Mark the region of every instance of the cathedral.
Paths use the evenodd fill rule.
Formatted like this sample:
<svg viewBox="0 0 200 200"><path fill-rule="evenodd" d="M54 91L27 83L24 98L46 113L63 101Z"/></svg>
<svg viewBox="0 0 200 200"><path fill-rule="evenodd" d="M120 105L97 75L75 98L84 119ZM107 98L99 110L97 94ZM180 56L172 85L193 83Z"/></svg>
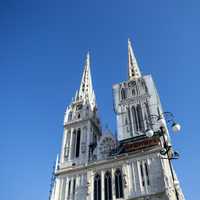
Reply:
<svg viewBox="0 0 200 200"><path fill-rule="evenodd" d="M70 104L66 109L64 117L64 127L62 144L60 154L57 159L53 175L49 199L52 200L185 200L178 179L170 161L179 154L173 150L167 126L170 121L166 119L165 114L170 114L163 111L156 87L151 75L142 75L133 50L132 45L130 40L128 40L128 80L112 85L113 96L114 114L116 115L117 129L116 137L109 131L103 132L101 126L95 95L93 88L90 67L90 56L88 52L80 85L80 86ZM180 130L180 125L173 123L171 128L175 131Z"/></svg>

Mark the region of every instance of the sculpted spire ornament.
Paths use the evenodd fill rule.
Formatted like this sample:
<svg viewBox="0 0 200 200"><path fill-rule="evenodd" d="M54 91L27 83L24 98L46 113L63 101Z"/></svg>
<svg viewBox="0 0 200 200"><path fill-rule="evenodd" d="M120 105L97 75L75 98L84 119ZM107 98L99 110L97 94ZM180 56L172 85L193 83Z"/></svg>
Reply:
<svg viewBox="0 0 200 200"><path fill-rule="evenodd" d="M86 101L88 100L90 103L95 104L95 97L92 84L92 81L90 69L90 55L88 51L86 58L85 65L84 64L84 69L83 73L80 87L79 92L79 99L84 99L82 100Z"/></svg>
<svg viewBox="0 0 200 200"><path fill-rule="evenodd" d="M129 79L132 79L141 77L141 73L139 67L137 63L137 61L134 54L130 39L128 39L128 75Z"/></svg>

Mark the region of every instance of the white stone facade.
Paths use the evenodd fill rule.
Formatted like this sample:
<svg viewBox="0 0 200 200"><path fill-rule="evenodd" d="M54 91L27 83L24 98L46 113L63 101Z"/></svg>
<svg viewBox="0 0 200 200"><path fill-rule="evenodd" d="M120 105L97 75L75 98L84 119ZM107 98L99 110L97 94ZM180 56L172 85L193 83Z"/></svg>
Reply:
<svg viewBox="0 0 200 200"><path fill-rule="evenodd" d="M145 136L145 131L151 127L155 132L159 127L150 120L149 115L158 115L163 112L153 79L150 75L142 76L132 49L131 43L129 40L128 45L129 80L113 85L114 107L117 119L117 139L114 138L111 133L103 134L101 128L100 121L91 79L89 53L87 56L80 88L72 102L66 110L64 121L64 126L63 141L59 161L56 166L55 173L55 180L53 184L50 200L184 200L184 198L178 180L174 171L171 167L169 160L159 154L162 147L162 141L155 138L151 140ZM166 138L169 143L169 136L167 132Z"/></svg>

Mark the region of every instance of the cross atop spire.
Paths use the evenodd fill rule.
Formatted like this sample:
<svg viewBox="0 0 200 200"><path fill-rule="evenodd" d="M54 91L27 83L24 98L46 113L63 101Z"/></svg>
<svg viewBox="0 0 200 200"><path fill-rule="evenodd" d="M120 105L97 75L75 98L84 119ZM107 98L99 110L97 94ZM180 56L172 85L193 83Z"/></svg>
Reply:
<svg viewBox="0 0 200 200"><path fill-rule="evenodd" d="M130 39L128 39L128 75L129 79L132 79L141 77L141 73L139 67L137 63L137 61L134 54Z"/></svg>
<svg viewBox="0 0 200 200"><path fill-rule="evenodd" d="M92 83L92 81L90 69L90 55L88 51L86 58L85 65L84 64L84 69L83 73L80 87L79 92L79 99L88 100L89 100L90 103L94 102L95 97L94 94Z"/></svg>

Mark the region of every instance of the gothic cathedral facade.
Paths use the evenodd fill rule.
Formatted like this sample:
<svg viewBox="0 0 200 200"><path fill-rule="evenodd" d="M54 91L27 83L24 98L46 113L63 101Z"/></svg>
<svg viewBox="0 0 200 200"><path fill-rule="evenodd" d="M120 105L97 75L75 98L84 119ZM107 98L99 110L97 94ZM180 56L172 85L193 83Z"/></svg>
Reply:
<svg viewBox="0 0 200 200"><path fill-rule="evenodd" d="M76 93L70 105L67 107L64 118L64 129L63 138L60 155L56 163L52 188L50 195L50 200L185 200L184 196L181 190L179 182L168 158L160 154L164 142L159 138L154 136L150 138L146 136L146 131L151 129L156 132L159 128L158 123L152 123L152 118L149 116L157 116L162 114L163 112L158 93L151 75L142 75L135 57L130 40L128 40L128 80L118 84L113 85L114 109L117 121L117 137L114 137L110 132L104 133L102 132L92 81L90 69L90 56L87 54L83 73L80 88ZM166 140L170 145L170 138L167 130L166 135Z"/></svg>

